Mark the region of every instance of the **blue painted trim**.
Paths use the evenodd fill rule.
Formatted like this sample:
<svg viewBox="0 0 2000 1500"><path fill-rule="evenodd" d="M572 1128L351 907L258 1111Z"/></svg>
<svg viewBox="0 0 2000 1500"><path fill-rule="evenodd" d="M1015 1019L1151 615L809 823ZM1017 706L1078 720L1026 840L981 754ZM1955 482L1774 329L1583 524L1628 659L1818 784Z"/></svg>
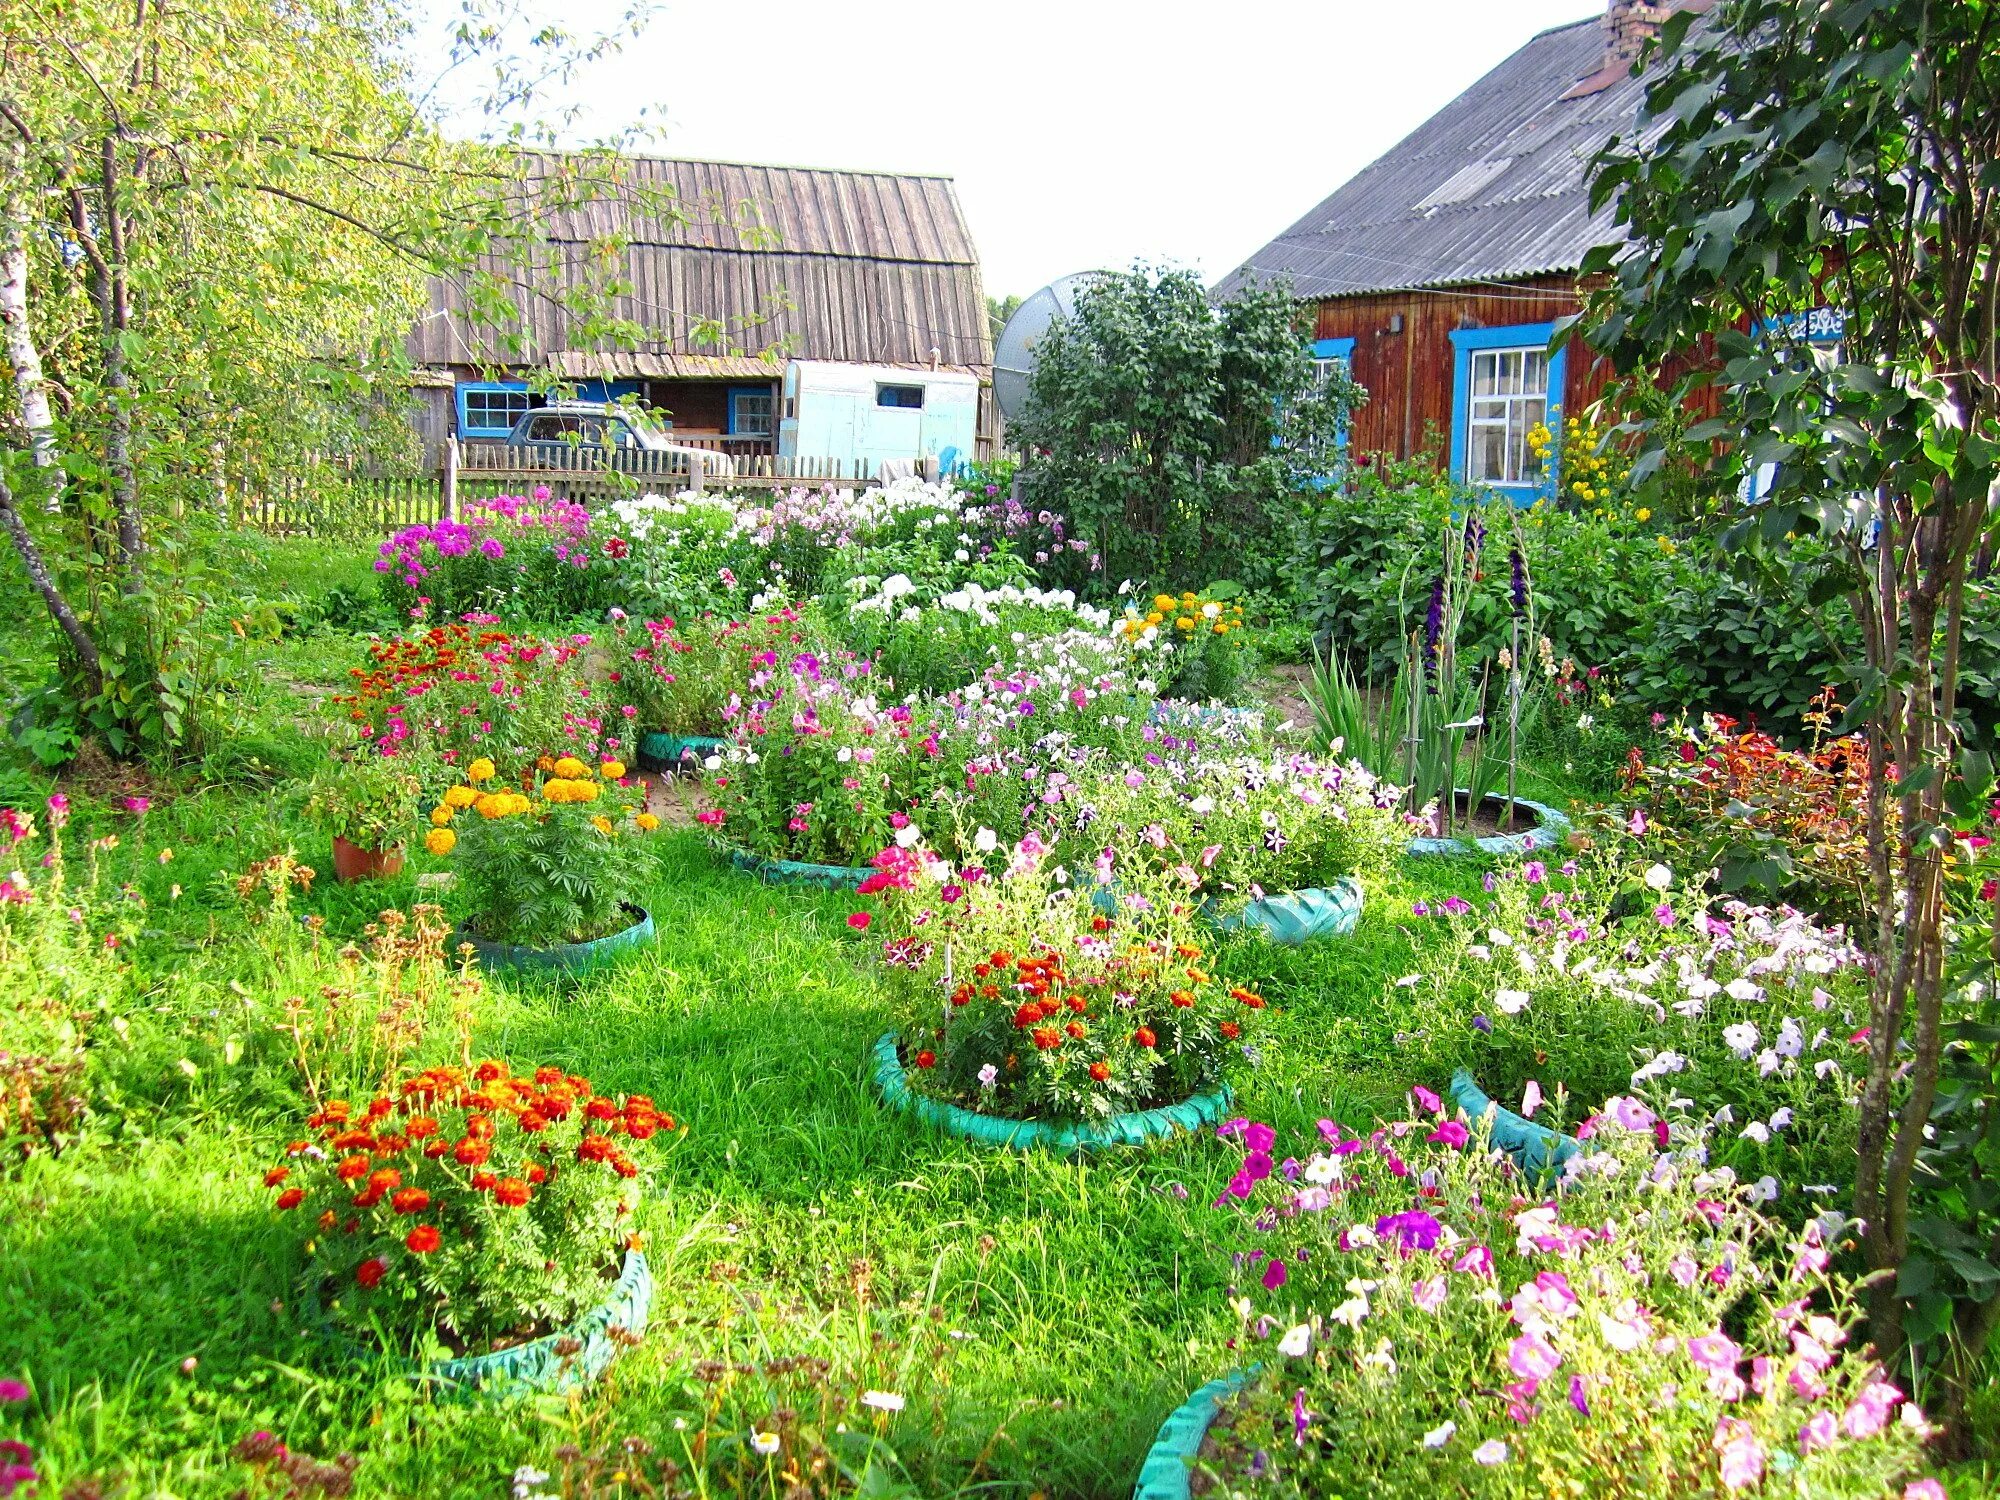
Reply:
<svg viewBox="0 0 2000 1500"><path fill-rule="evenodd" d="M1357 340L1351 337L1315 340L1312 345L1313 354L1316 360L1341 359L1351 361Z"/></svg>
<svg viewBox="0 0 2000 1500"><path fill-rule="evenodd" d="M644 395L644 382L636 380L614 380L591 379L578 382L576 388L576 399L589 402L613 403L627 396Z"/></svg>
<svg viewBox="0 0 2000 1500"><path fill-rule="evenodd" d="M771 423L768 433L756 435L775 437L779 400L773 395L771 385L733 385L728 388L726 400L727 434L732 435L742 435L738 424L737 397L748 394L772 398Z"/></svg>
<svg viewBox="0 0 2000 1500"><path fill-rule="evenodd" d="M1198 1389L1164 1421L1142 1466L1135 1485L1133 1500L1190 1500L1192 1467L1223 1403L1236 1396L1262 1368L1259 1364L1221 1376Z"/></svg>
<svg viewBox="0 0 2000 1500"><path fill-rule="evenodd" d="M1454 349L1454 370L1450 474L1454 481L1465 484L1468 458L1471 354L1476 351L1499 349L1547 349L1555 334L1554 322L1489 328L1452 330L1450 336ZM1539 499L1551 499L1559 492L1560 480L1560 441L1541 484L1489 484L1485 487L1508 496L1516 506L1526 506ZM1560 434L1566 385L1567 346L1551 353L1548 364L1548 402L1545 419L1552 431Z"/></svg>
<svg viewBox="0 0 2000 1500"><path fill-rule="evenodd" d="M1411 858L1468 856L1476 854L1500 858L1515 858L1557 849L1571 826L1566 814L1546 804L1518 796L1514 799L1517 806L1533 811L1539 820L1535 828L1514 834L1497 834L1474 839L1426 836L1410 839L1406 853ZM1488 804L1505 804L1503 794L1493 793L1484 798ZM1457 795L1469 795L1468 789L1459 788Z"/></svg>
<svg viewBox="0 0 2000 1500"><path fill-rule="evenodd" d="M458 432L461 437L504 437L511 433L514 423L510 422L504 428L473 427L469 424L466 403L467 394L473 392L527 392L529 388L526 381L461 382L454 390Z"/></svg>
<svg viewBox="0 0 2000 1500"><path fill-rule="evenodd" d="M1774 331L1779 331L1788 337L1799 337L1802 329L1805 342L1818 345L1834 345L1845 339L1846 309L1823 307L1806 312L1782 314L1770 319L1759 319L1753 322L1750 331L1751 338L1762 338Z"/></svg>

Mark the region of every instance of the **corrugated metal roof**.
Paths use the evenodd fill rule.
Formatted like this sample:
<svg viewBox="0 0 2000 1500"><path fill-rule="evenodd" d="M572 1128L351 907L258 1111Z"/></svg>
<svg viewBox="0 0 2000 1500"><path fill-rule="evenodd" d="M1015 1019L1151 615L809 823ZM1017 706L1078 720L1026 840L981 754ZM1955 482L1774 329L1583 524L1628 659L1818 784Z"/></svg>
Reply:
<svg viewBox="0 0 2000 1500"><path fill-rule="evenodd" d="M586 276L589 243L620 235L631 240L620 275L632 288L609 311L664 336L635 353L569 350L566 310L546 296L522 291L521 312L528 353L509 352L501 338L469 327L458 287L434 285L432 314L411 334L410 355L421 364L548 363L594 374L666 377L681 371L767 377L772 367L756 357L766 349L801 358L927 365L935 348L941 363L983 369L991 365L990 333L976 252L950 179L645 157L626 159L621 178L584 196L552 179L580 169L580 158L530 157L552 245L550 262L532 281L574 287ZM628 182L671 192L684 213L676 222L636 212ZM699 319L719 319L728 326L730 349L689 339L689 328ZM502 276L516 274L497 258L487 268Z"/></svg>
<svg viewBox="0 0 2000 1500"><path fill-rule="evenodd" d="M1220 296L1253 278L1269 281L1288 274L1299 297L1318 298L1523 278L1576 269L1588 248L1616 237L1611 208L1591 214L1587 164L1612 134L1631 129L1642 97L1642 82L1629 76L1585 97L1566 99L1565 94L1604 63L1607 33L1598 18L1541 33L1216 285Z"/></svg>

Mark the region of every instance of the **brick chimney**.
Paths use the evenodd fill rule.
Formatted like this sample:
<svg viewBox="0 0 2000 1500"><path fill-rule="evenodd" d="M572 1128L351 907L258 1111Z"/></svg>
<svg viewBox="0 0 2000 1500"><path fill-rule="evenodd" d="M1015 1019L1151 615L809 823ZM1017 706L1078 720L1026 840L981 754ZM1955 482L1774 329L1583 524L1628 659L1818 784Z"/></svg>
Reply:
<svg viewBox="0 0 2000 1500"><path fill-rule="evenodd" d="M1711 8L1713 0L1608 0L1604 24L1605 50L1600 68L1577 83L1562 97L1574 100L1599 93L1629 75L1645 43L1655 36L1669 17L1680 10L1704 12Z"/></svg>

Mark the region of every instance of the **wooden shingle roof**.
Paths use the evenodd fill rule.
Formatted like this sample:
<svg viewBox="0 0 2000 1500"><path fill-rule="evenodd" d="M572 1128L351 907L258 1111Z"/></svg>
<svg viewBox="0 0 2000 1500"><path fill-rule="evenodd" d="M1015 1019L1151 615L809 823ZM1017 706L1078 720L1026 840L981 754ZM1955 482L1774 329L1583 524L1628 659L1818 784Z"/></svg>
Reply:
<svg viewBox="0 0 2000 1500"><path fill-rule="evenodd" d="M576 171L577 158L532 156L528 192L551 203L545 212L549 260L530 281L572 285L584 275L591 244L617 236L630 240L618 277L631 285L609 311L659 335L634 351L571 348L563 308L525 288L518 301L533 354L516 355L466 321L458 287L434 285L433 314L412 333L410 355L424 364L530 363L635 375L746 366L768 348L798 358L877 363L944 364L983 370L991 365L990 336L976 251L949 178L652 158L625 159L622 178L582 195L551 184L549 176ZM669 220L640 211L628 182L671 193L681 212ZM690 339L690 326L698 319L721 319L730 329L728 346Z"/></svg>

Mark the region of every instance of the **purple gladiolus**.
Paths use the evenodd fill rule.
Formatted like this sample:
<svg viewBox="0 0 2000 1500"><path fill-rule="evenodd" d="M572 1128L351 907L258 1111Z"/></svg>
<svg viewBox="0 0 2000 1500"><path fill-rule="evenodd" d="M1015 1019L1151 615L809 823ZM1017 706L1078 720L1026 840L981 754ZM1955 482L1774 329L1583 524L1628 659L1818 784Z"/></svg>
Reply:
<svg viewBox="0 0 2000 1500"><path fill-rule="evenodd" d="M1434 678L1439 663L1444 614L1444 580L1441 575L1434 586L1426 617L1424 643L1426 674Z"/></svg>
<svg viewBox="0 0 2000 1500"><path fill-rule="evenodd" d="M1518 619L1526 617L1529 599L1529 584L1525 558L1517 545L1510 548L1509 554L1511 577L1511 594L1514 611Z"/></svg>

